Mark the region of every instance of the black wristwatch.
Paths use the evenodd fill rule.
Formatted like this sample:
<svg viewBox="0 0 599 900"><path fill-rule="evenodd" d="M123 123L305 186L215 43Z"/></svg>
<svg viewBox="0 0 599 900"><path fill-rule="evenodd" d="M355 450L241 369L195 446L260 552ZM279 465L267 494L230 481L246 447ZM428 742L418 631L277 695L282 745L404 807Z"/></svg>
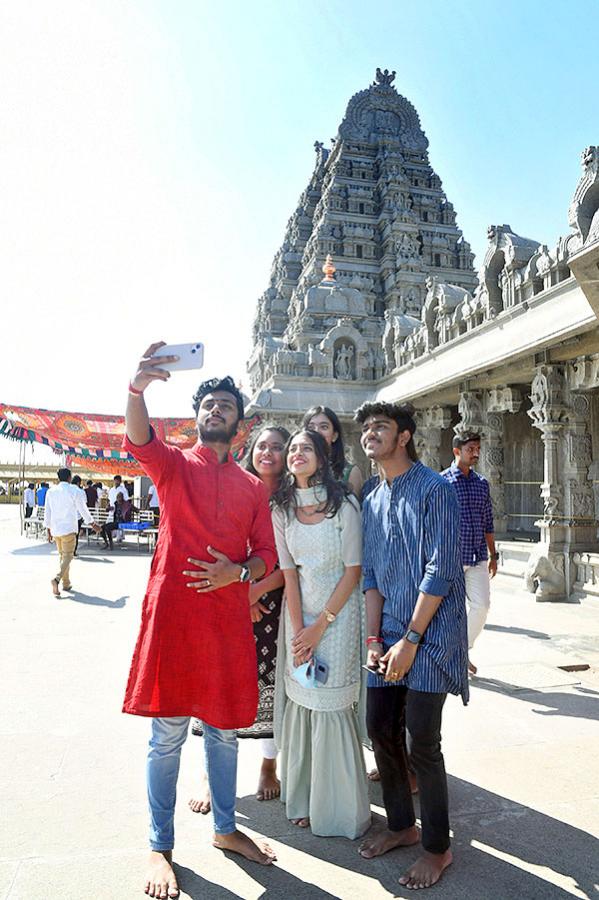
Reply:
<svg viewBox="0 0 599 900"><path fill-rule="evenodd" d="M239 581L243 583L250 581L251 575L250 570L248 566L242 563L239 577Z"/></svg>
<svg viewBox="0 0 599 900"><path fill-rule="evenodd" d="M498 562L500 558L500 556L499 552L495 552L495 553L490 554L490 559L494 561Z"/></svg>
<svg viewBox="0 0 599 900"><path fill-rule="evenodd" d="M412 629L409 629L404 636L404 639L413 644L418 645L421 641L423 635Z"/></svg>

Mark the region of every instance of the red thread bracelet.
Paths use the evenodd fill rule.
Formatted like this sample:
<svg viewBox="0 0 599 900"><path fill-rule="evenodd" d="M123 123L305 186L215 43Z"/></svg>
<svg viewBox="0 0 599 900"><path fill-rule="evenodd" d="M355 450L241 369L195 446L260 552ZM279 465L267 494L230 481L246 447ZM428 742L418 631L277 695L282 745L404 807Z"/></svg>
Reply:
<svg viewBox="0 0 599 900"><path fill-rule="evenodd" d="M135 395L142 395L143 393L144 392L137 389L132 386L131 381L129 384L129 389L128 387L129 392Z"/></svg>
<svg viewBox="0 0 599 900"><path fill-rule="evenodd" d="M366 640L366 646L368 646L371 644L382 644L382 642L379 637L372 636L368 636Z"/></svg>

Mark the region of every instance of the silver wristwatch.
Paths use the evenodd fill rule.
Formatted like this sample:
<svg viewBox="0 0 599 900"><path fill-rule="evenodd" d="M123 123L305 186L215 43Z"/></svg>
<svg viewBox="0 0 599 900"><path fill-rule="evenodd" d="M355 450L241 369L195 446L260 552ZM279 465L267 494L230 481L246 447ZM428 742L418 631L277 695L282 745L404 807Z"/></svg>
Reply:
<svg viewBox="0 0 599 900"><path fill-rule="evenodd" d="M250 581L251 575L250 570L248 566L242 563L239 577L239 581L243 583Z"/></svg>

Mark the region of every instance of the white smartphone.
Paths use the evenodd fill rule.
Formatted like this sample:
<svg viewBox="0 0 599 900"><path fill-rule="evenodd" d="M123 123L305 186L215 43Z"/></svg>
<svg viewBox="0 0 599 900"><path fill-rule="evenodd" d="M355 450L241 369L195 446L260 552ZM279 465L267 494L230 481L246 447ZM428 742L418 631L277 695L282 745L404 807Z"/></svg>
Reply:
<svg viewBox="0 0 599 900"><path fill-rule="evenodd" d="M202 368L204 361L204 345L199 342L174 345L166 345L160 348L155 354L157 357L168 356L177 356L178 360L174 362L160 364L160 368L170 371L190 370Z"/></svg>

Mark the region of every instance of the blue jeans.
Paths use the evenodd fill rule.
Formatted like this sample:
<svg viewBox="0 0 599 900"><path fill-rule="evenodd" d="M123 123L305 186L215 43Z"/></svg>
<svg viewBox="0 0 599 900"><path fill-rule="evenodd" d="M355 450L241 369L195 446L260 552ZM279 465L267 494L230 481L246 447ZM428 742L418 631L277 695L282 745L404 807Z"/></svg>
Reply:
<svg viewBox="0 0 599 900"><path fill-rule="evenodd" d="M174 816L181 749L187 737L190 717L152 718L152 733L147 761L147 786L150 817L150 848L157 851L173 850L174 845ZM219 834L228 834L236 831L235 814L237 762L237 739L235 731L218 729L204 723L204 746L215 832Z"/></svg>

